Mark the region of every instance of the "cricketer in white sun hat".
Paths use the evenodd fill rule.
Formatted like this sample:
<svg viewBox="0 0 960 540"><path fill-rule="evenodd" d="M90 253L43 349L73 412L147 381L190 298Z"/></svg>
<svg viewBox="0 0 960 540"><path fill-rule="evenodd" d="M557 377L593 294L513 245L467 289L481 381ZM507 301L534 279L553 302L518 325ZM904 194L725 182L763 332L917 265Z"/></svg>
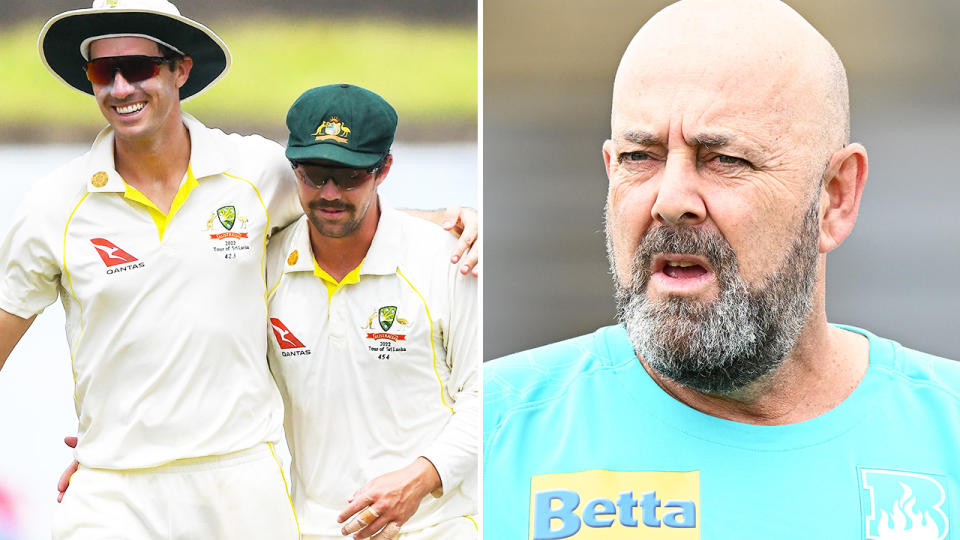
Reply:
<svg viewBox="0 0 960 540"><path fill-rule="evenodd" d="M51 73L66 84L92 96L93 90L84 70L84 64L88 59L89 43L99 38L133 36L152 40L193 59L193 66L187 81L180 89L180 100L184 101L203 92L225 75L231 64L231 55L224 41L207 27L181 15L178 9L167 0L94 0L92 8L68 11L55 16L44 25L38 39L38 48L42 61Z"/></svg>

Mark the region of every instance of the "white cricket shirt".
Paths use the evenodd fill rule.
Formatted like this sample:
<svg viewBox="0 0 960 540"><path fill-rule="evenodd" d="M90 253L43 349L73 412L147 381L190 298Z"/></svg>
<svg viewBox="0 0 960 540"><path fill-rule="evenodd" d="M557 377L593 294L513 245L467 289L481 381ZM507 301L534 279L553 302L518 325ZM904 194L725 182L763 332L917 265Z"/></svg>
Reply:
<svg viewBox="0 0 960 540"><path fill-rule="evenodd" d="M429 459L439 471L443 487L443 497L427 496L403 529L412 531L450 518L476 513L480 359L478 335L477 279L461 275L449 259L457 240L437 226L381 205L382 213L372 244L360 268L343 279L331 295L314 262L305 216L272 239L268 252L269 308L273 333L269 339L269 362L284 399L286 436L292 455L291 471L293 498L303 534L339 535L338 515L347 505L346 499L372 478L405 466L421 455Z"/></svg>
<svg viewBox="0 0 960 540"><path fill-rule="evenodd" d="M167 216L124 181L115 170L113 129L104 129L88 152L39 181L22 204L0 249L0 308L27 319L60 297L66 313L66 333L72 356L79 441L75 455L84 466L96 468L144 468L183 458L230 453L280 438L282 403L264 360L267 326L264 267L265 243L269 232L294 220L301 213L295 191L295 179L279 145L259 137L246 137L209 129L185 113L183 118L191 137L190 167Z"/></svg>

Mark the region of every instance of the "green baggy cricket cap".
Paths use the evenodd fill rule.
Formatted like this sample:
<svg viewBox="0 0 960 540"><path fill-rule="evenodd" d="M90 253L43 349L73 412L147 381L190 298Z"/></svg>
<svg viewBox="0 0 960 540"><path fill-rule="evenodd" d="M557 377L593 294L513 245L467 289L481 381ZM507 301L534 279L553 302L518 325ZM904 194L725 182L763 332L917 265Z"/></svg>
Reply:
<svg viewBox="0 0 960 540"><path fill-rule="evenodd" d="M348 84L335 84L314 88L303 93L293 104L287 114L286 122L289 132L286 156L290 161L308 161L325 160L356 168L371 167L388 154L394 138L398 119L395 109L381 97L375 93L360 87Z"/></svg>

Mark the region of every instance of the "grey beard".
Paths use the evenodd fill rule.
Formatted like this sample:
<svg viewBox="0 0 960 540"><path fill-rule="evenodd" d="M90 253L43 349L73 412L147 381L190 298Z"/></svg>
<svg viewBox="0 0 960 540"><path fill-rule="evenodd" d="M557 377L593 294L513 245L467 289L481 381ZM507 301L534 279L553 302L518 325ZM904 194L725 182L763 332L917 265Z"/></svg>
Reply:
<svg viewBox="0 0 960 540"><path fill-rule="evenodd" d="M764 279L759 287L751 288L740 279L736 254L719 233L686 227L657 227L648 233L637 248L632 266L630 287L623 287L617 277L609 231L607 231L608 251L615 281L618 319L625 326L636 352L659 374L702 393L726 394L746 387L777 368L795 345L811 309L819 256L819 200L814 196L814 201L805 216L798 235L781 265ZM707 303L672 296L657 302L650 301L646 294L653 258L660 253L694 254L706 258L715 273L720 293L715 301Z"/></svg>

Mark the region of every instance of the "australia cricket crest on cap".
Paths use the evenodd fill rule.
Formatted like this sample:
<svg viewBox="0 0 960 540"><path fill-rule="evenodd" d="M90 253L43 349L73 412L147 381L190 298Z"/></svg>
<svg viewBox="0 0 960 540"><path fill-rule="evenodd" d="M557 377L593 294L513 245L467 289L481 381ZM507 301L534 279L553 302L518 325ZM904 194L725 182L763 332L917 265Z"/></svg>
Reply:
<svg viewBox="0 0 960 540"><path fill-rule="evenodd" d="M338 142L347 143L349 135L352 131L336 116L332 116L326 121L322 122L313 134L316 141L334 140Z"/></svg>

